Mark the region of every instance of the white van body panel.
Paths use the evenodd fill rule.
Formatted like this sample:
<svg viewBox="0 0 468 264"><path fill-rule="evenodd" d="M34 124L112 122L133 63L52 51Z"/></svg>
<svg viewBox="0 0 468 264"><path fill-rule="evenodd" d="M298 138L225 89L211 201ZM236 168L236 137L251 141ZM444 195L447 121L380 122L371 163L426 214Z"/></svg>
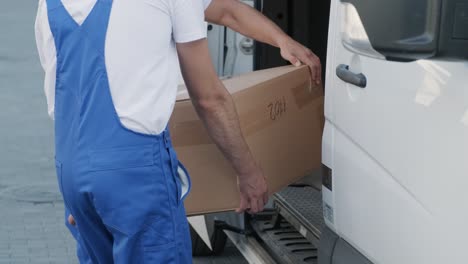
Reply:
<svg viewBox="0 0 468 264"><path fill-rule="evenodd" d="M330 137L323 151L324 157L328 157L327 164L333 171L333 198L323 197L334 204L335 223L326 223L349 243L375 263L391 264L438 263L466 263L468 239L468 86L468 62L448 62L432 60L422 60L408 63L392 62L353 53L344 47L341 41L342 33L343 6L339 0L332 0L331 11L327 69L326 104L325 112L327 123L324 138ZM363 89L341 81L334 73L339 64L347 64L352 72L365 74L367 78L367 87Z"/></svg>

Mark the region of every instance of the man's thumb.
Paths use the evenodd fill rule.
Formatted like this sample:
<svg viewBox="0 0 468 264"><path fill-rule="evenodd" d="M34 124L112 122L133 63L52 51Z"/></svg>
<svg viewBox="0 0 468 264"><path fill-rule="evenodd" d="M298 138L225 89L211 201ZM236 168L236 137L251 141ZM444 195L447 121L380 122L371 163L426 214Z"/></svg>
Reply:
<svg viewBox="0 0 468 264"><path fill-rule="evenodd" d="M283 52L282 50L281 55L283 58L284 59L288 61L293 65L297 67L301 66L301 64L300 60L290 53L288 52Z"/></svg>
<svg viewBox="0 0 468 264"><path fill-rule="evenodd" d="M299 60L295 57L293 57L289 60L291 64L297 67L301 66L302 65L300 61L301 60Z"/></svg>

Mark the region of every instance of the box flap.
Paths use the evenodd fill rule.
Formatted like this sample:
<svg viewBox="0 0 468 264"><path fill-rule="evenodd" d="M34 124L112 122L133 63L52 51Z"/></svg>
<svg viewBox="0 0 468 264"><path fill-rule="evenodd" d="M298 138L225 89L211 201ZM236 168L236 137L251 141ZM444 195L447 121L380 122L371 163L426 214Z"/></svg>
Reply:
<svg viewBox="0 0 468 264"><path fill-rule="evenodd" d="M292 66L284 66L275 68L257 71L252 72L241 75L231 77L227 77L222 80L228 92L232 94L241 90L249 88L266 81L274 78L288 73L292 71L296 70L296 68ZM190 97L187 90L185 84L181 84L178 86L177 101L190 100ZM307 67L306 65L301 67Z"/></svg>

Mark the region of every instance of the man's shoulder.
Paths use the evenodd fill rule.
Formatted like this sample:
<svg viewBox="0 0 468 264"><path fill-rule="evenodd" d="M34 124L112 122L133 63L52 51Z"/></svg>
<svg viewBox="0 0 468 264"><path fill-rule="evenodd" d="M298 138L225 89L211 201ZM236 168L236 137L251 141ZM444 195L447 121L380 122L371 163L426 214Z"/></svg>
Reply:
<svg viewBox="0 0 468 264"><path fill-rule="evenodd" d="M45 0L38 0L38 8L36 16L36 21L35 25L36 29L40 26L43 26L44 23L43 22L47 20L47 1Z"/></svg>

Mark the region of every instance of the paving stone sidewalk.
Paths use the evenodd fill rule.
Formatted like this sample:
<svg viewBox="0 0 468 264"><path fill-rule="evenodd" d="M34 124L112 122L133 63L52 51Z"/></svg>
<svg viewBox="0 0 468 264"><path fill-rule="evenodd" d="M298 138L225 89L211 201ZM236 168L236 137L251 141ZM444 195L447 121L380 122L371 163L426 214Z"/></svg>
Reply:
<svg viewBox="0 0 468 264"><path fill-rule="evenodd" d="M2 215L0 221L0 263L77 263L75 255L75 246L71 236L67 232L63 224L63 206L60 202L52 203L42 203L38 204L9 201L4 200L0 203L0 207L3 211L7 208L8 212Z"/></svg>

